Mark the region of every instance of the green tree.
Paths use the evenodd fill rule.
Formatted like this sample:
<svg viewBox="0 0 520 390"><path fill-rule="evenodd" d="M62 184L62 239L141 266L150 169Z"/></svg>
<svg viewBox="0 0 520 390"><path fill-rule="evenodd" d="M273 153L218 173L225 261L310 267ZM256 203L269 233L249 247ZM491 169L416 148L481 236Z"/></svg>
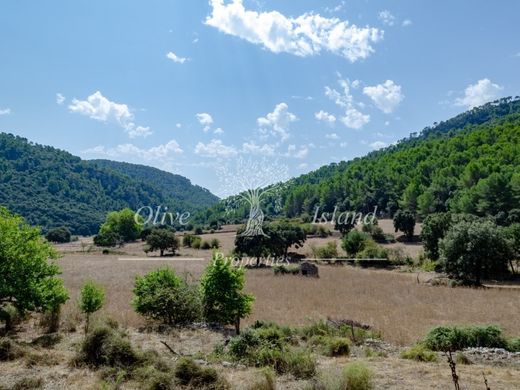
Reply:
<svg viewBox="0 0 520 390"><path fill-rule="evenodd" d="M515 275L517 271L513 263L516 263L517 267L520 262L520 223L515 223L505 228L505 233L509 239L513 256L511 257L510 262L510 267L512 271Z"/></svg>
<svg viewBox="0 0 520 390"><path fill-rule="evenodd" d="M170 268L163 268L151 272L142 277L137 275L133 291L134 297L132 304L137 313L154 320L159 320L170 325L175 325L191 323L200 320L202 310L200 292L196 287L190 285L176 275L174 270Z"/></svg>
<svg viewBox="0 0 520 390"><path fill-rule="evenodd" d="M271 253L275 256L283 256L287 259L289 248L294 245L298 248L302 246L306 240L306 233L301 227L287 222L280 222L271 224L271 229L269 229L270 234L273 235L273 240L276 241L271 243Z"/></svg>
<svg viewBox="0 0 520 390"><path fill-rule="evenodd" d="M90 316L97 311L101 309L104 303L105 299L105 293L103 287L98 285L91 281L84 283L80 293L79 304L80 311L85 314L86 318L85 329L85 333L87 333L89 329L90 320Z"/></svg>
<svg viewBox="0 0 520 390"><path fill-rule="evenodd" d="M48 231L46 235L46 239L50 242L61 243L67 243L71 241L71 234L69 230L65 227L58 227L60 228L55 228Z"/></svg>
<svg viewBox="0 0 520 390"><path fill-rule="evenodd" d="M415 222L415 217L413 213L409 211L398 210L394 216L393 220L395 232L402 231L405 235L407 240L412 240L414 235L414 231L416 220Z"/></svg>
<svg viewBox="0 0 520 390"><path fill-rule="evenodd" d="M161 258L166 250L171 250L172 254L175 254L175 252L179 247L179 240L173 231L166 229L153 229L151 233L147 236L146 241L147 245L145 249L146 252L152 252L158 250L160 251Z"/></svg>
<svg viewBox="0 0 520 390"><path fill-rule="evenodd" d="M252 309L253 296L243 292L245 281L245 272L243 268L232 267L231 260L221 256L215 255L213 259L206 269L201 279L201 290L202 294L204 315L207 321L218 323L224 325L235 324L236 334L240 334L240 320L250 314Z"/></svg>
<svg viewBox="0 0 520 390"><path fill-rule="evenodd" d="M42 290L42 310L46 316L46 322L48 326L48 332L53 333L59 331L61 307L69 299L69 295L63 284L63 280L56 278L50 278L45 281Z"/></svg>
<svg viewBox="0 0 520 390"><path fill-rule="evenodd" d="M350 256L355 256L360 252L364 250L367 244L370 240L368 234L361 232L357 230L352 230L343 238L342 243L342 247L346 252Z"/></svg>
<svg viewBox="0 0 520 390"><path fill-rule="evenodd" d="M252 235L250 236L244 234L245 230L245 226L238 230L235 239L235 253L241 255L245 255L256 258L256 266L259 267L261 258L269 256L271 253L271 249L275 240L278 241L278 237L272 235L268 226L264 226L263 230L265 234Z"/></svg>
<svg viewBox="0 0 520 390"><path fill-rule="evenodd" d="M513 255L511 245L502 229L492 222L487 220L482 221L478 220L471 222L462 221L452 226L440 243L440 257L446 273L452 277L465 281L474 281L478 286L483 278L500 275L507 272L507 264Z"/></svg>
<svg viewBox="0 0 520 390"><path fill-rule="evenodd" d="M434 214L428 215L423 222L421 235L421 239L423 243L426 255L432 260L439 260L439 242L445 235L451 225L451 214L447 213L438 213Z"/></svg>
<svg viewBox="0 0 520 390"><path fill-rule="evenodd" d="M65 302L68 297L63 287L61 279L57 278L60 272L59 266L50 260L57 258L57 253L50 244L42 239L39 229L30 226L21 218L10 213L7 209L0 207L0 320L4 320L6 328L10 329L12 324L8 306L13 306L19 313L23 314L28 311L44 310L55 308Z"/></svg>
<svg viewBox="0 0 520 390"><path fill-rule="evenodd" d="M103 237L119 237L124 242L131 242L140 238L143 227L139 220L136 221L136 215L131 209L127 208L120 211L115 211L108 214L106 220L101 227L98 234Z"/></svg>

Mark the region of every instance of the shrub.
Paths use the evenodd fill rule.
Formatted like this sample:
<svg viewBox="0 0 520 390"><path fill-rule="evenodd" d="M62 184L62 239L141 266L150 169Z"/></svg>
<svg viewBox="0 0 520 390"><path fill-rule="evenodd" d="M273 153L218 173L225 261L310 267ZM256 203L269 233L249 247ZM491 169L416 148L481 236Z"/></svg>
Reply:
<svg viewBox="0 0 520 390"><path fill-rule="evenodd" d="M248 390L276 390L276 374L272 368L268 367L265 367L258 370L255 375L255 379L253 383L248 388Z"/></svg>
<svg viewBox="0 0 520 390"><path fill-rule="evenodd" d="M356 256L359 252L363 251L369 242L369 238L368 234L361 232L357 230L352 230L343 238L342 243L342 247L349 256Z"/></svg>
<svg viewBox="0 0 520 390"><path fill-rule="evenodd" d="M200 320L202 309L200 294L197 288L188 284L177 276L172 268L163 268L151 272L142 277L137 275L133 291L134 297L132 304L136 312L148 318L161 321L170 325L176 325L190 323Z"/></svg>
<svg viewBox="0 0 520 390"><path fill-rule="evenodd" d="M105 297L104 289L100 286L92 282L86 282L82 288L80 294L79 305L80 309L86 316L85 332L88 332L90 321L90 316L95 312L99 310L103 305Z"/></svg>
<svg viewBox="0 0 520 390"><path fill-rule="evenodd" d="M347 390L369 390L374 388L373 381L373 373L364 363L360 362L352 362L347 365L344 370L342 378L343 380L343 387Z"/></svg>
<svg viewBox="0 0 520 390"><path fill-rule="evenodd" d="M309 351L305 349L296 348L292 348L287 351L283 355L286 360L287 368L287 372L292 374L295 377L299 379L308 379L313 377L316 373L316 367L317 363L313 355Z"/></svg>
<svg viewBox="0 0 520 390"><path fill-rule="evenodd" d="M434 362L438 361L438 357L436 353L432 351L427 348L422 344L418 344L401 352L401 358L423 362Z"/></svg>
<svg viewBox="0 0 520 390"><path fill-rule="evenodd" d="M191 245L192 248L195 249L199 249L201 248L202 240L200 237L195 237Z"/></svg>
<svg viewBox="0 0 520 390"><path fill-rule="evenodd" d="M341 337L331 337L326 339L325 350L325 355L332 357L343 356L349 355L350 351L350 344L349 339Z"/></svg>
<svg viewBox="0 0 520 390"><path fill-rule="evenodd" d="M393 220L395 232L402 231L405 235L408 240L410 240L413 238L415 225L415 218L414 214L409 211L398 210L394 216Z"/></svg>
<svg viewBox="0 0 520 390"><path fill-rule="evenodd" d="M217 238L213 238L210 242L210 247L213 249L219 249L220 247L220 242Z"/></svg>
<svg viewBox="0 0 520 390"><path fill-rule="evenodd" d="M194 232L196 235L200 235L204 233L202 228L200 227L196 227Z"/></svg>
<svg viewBox="0 0 520 390"><path fill-rule="evenodd" d="M452 352L462 350L466 348L476 347L499 348L503 348L507 347L507 342L502 335L502 331L499 327L492 325L487 326L460 327L454 326L440 326L433 329L428 333L424 341L426 347L434 351Z"/></svg>
<svg viewBox="0 0 520 390"><path fill-rule="evenodd" d="M208 250L212 248L210 242L206 241L203 241L200 247L200 249L204 250Z"/></svg>
<svg viewBox="0 0 520 390"><path fill-rule="evenodd" d="M16 344L10 339L6 337L0 337L0 361L6 361L13 360L23 355L23 352L20 347Z"/></svg>
<svg viewBox="0 0 520 390"><path fill-rule="evenodd" d="M388 250L378 245L372 240L367 241L363 250L357 253L357 256L362 259L388 259L389 255Z"/></svg>
<svg viewBox="0 0 520 390"><path fill-rule="evenodd" d="M128 340L120 332L104 325L93 328L86 336L81 345L80 353L77 358L77 362L96 367L102 366L128 368L139 362L139 357Z"/></svg>
<svg viewBox="0 0 520 390"><path fill-rule="evenodd" d="M470 365L474 363L465 355L461 352L460 351L456 353L455 357L455 361L457 364L466 365Z"/></svg>
<svg viewBox="0 0 520 390"><path fill-rule="evenodd" d="M507 350L513 352L520 352L520 337L516 337L508 341Z"/></svg>
<svg viewBox="0 0 520 390"><path fill-rule="evenodd" d="M197 236L190 235L188 234L183 236L182 245L185 247L191 247L192 245L193 239Z"/></svg>
<svg viewBox="0 0 520 390"><path fill-rule="evenodd" d="M69 230L65 227L58 227L60 228L55 228L48 231L46 235L46 239L51 242L60 243L67 243L71 241L71 234Z"/></svg>
<svg viewBox="0 0 520 390"><path fill-rule="evenodd" d="M230 388L229 384L222 378L218 374L216 370L212 368L206 368L202 367L189 358L182 358L177 364L174 374L178 383L184 386L189 386L190 388L201 389L223 390Z"/></svg>
<svg viewBox="0 0 520 390"><path fill-rule="evenodd" d="M313 254L314 257L319 259L338 258L337 243L334 241L330 241L332 242L329 242L323 246L317 246L319 247L313 246L311 247Z"/></svg>
<svg viewBox="0 0 520 390"><path fill-rule="evenodd" d="M300 265L295 264L293 265L286 265L283 264L279 265L275 265L273 268L274 274L277 275L282 274L280 275L289 274L296 275L300 273Z"/></svg>

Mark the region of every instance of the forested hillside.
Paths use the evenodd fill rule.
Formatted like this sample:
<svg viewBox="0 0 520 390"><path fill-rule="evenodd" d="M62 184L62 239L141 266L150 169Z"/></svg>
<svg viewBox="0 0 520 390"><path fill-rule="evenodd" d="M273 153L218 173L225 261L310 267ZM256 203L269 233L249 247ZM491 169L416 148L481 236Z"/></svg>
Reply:
<svg viewBox="0 0 520 390"><path fill-rule="evenodd" d="M68 153L51 147L34 144L23 138L0 132L0 204L25 217L29 223L41 226L45 229L60 226L66 226L75 234L96 234L100 224L105 219L107 212L128 207L135 209L146 205L155 206L161 205L168 206L169 210L195 211L212 205L217 199L206 190L193 185L187 180L152 168L136 167L137 174L132 172L132 165L128 164L118 169L105 162L84 161ZM150 178L156 178L159 183L155 183ZM161 180L168 184L162 185ZM143 180L147 175L149 179Z"/></svg>
<svg viewBox="0 0 520 390"><path fill-rule="evenodd" d="M341 210L369 212L377 207L378 211L391 216L397 209L408 209L420 216L448 210L496 217L500 221L519 219L520 212L520 99L505 98L467 112L416 133L394 145L348 162L334 163L294 179L287 183L283 192L284 209L281 214L288 217L311 217L319 206L321 211L331 212L337 204ZM210 213L205 213L204 218L223 221L223 205L216 205ZM272 215L273 206L266 205L266 212ZM238 218L245 216L245 210L240 210Z"/></svg>

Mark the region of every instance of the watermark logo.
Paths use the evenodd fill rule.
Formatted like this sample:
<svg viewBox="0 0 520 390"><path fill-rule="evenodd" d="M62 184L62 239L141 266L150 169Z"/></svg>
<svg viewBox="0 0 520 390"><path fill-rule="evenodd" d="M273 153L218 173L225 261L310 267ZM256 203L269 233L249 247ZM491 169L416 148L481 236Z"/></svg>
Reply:
<svg viewBox="0 0 520 390"><path fill-rule="evenodd" d="M274 204L274 211L280 211L282 208L282 192L289 177L287 166L274 160L269 160L265 158L257 160L238 158L234 164L223 165L217 169L217 174L222 187L222 191L225 195L236 194L239 195L229 196L226 200L226 211L228 215L234 213L245 206L249 209L249 212L245 230L238 235L247 237L266 236L264 232L263 227L265 216L263 208L267 204Z"/></svg>
<svg viewBox="0 0 520 390"><path fill-rule="evenodd" d="M155 226L159 225L163 226L168 224L173 226L177 224L183 226L187 225L191 216L190 212L175 212L169 211L168 207L160 205L155 207L147 206L143 206L136 211L134 215L134 221L141 226Z"/></svg>

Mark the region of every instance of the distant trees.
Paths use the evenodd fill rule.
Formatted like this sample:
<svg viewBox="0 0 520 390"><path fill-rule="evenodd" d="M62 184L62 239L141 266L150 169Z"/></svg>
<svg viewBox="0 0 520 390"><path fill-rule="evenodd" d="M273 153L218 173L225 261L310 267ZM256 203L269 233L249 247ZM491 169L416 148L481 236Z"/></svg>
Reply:
<svg viewBox="0 0 520 390"><path fill-rule="evenodd" d="M413 239L414 234L414 230L416 222L415 219L415 215L411 211L405 210L398 210L394 216L393 220L395 232L402 231L405 235L406 239L410 241Z"/></svg>
<svg viewBox="0 0 520 390"><path fill-rule="evenodd" d="M80 292L79 305L81 312L85 314L85 333L87 333L89 329L91 315L102 308L105 300L105 293L103 287L98 285L91 281L87 281L83 286Z"/></svg>
<svg viewBox="0 0 520 390"><path fill-rule="evenodd" d="M99 246L114 246L122 243L134 241L140 238L143 228L141 224L137 223L135 213L127 208L120 211L115 211L108 214L105 221L101 226L98 234L94 239L94 243Z"/></svg>
<svg viewBox="0 0 520 390"><path fill-rule="evenodd" d="M61 243L67 243L71 241L71 234L69 230L65 227L60 227L49 230L46 235L46 239L50 242Z"/></svg>
<svg viewBox="0 0 520 390"><path fill-rule="evenodd" d="M511 244L502 228L496 226L493 222L485 220L478 220L471 222L463 221L453 225L446 235L440 242L440 259L446 273L456 279L473 282L479 285L483 278L506 274L508 261L513 256Z"/></svg>
<svg viewBox="0 0 520 390"><path fill-rule="evenodd" d="M202 295L204 316L207 321L218 323L225 325L230 324L235 324L236 334L240 334L240 320L250 314L252 309L253 296L243 292L245 281L245 272L243 268L233 267L231 261L220 256L215 256L207 268L201 279L201 289Z"/></svg>
<svg viewBox="0 0 520 390"><path fill-rule="evenodd" d="M201 297L199 291L196 286L189 285L188 283L177 276L172 268L162 268L144 275L136 277L134 289L133 288L134 297L132 304L136 312L148 318L160 321L170 325L176 325L190 323L200 320L202 314Z"/></svg>
<svg viewBox="0 0 520 390"><path fill-rule="evenodd" d="M354 256L363 250L370 239L369 235L367 233L356 230L352 230L343 238L342 243L342 247L349 256Z"/></svg>
<svg viewBox="0 0 520 390"><path fill-rule="evenodd" d="M166 250L170 250L173 255L179 247L179 239L176 237L175 232L169 229L153 229L146 239L146 243L145 252L151 252L159 250L161 258Z"/></svg>
<svg viewBox="0 0 520 390"><path fill-rule="evenodd" d="M67 301L68 295L63 285L62 280L57 277L60 273L59 267L49 260L57 258L57 253L50 244L43 240L38 229L30 226L21 218L10 213L7 209L0 207L0 319L5 323L5 327L9 329L12 325L10 308L14 307L18 312L22 314L28 311L50 311L58 315L60 306Z"/></svg>

